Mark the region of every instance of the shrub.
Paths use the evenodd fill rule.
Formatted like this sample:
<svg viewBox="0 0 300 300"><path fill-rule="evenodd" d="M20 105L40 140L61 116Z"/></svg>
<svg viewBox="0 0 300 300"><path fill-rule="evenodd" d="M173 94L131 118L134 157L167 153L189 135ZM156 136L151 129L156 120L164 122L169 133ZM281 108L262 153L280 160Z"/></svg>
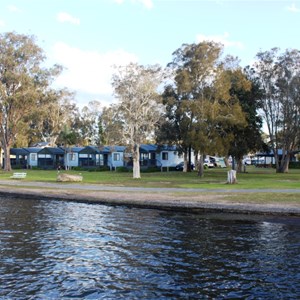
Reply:
<svg viewBox="0 0 300 300"><path fill-rule="evenodd" d="M72 167L72 170L79 171L95 172L108 171L111 169L107 166L95 166L93 167Z"/></svg>
<svg viewBox="0 0 300 300"><path fill-rule="evenodd" d="M140 172L145 173L160 172L161 171L160 168L156 167L147 167L149 168L144 168L140 170L142 171Z"/></svg>
<svg viewBox="0 0 300 300"><path fill-rule="evenodd" d="M11 169L17 169L15 170L19 169L23 169L24 168L20 165L15 165L11 167L13 168Z"/></svg>
<svg viewBox="0 0 300 300"><path fill-rule="evenodd" d="M116 167L115 170L117 172L129 172L129 169L127 167L121 166L123 167Z"/></svg>
<svg viewBox="0 0 300 300"><path fill-rule="evenodd" d="M292 169L300 169L300 161L293 161L289 163L289 168Z"/></svg>
<svg viewBox="0 0 300 300"><path fill-rule="evenodd" d="M32 166L31 169L34 170L41 170L43 169L37 166Z"/></svg>

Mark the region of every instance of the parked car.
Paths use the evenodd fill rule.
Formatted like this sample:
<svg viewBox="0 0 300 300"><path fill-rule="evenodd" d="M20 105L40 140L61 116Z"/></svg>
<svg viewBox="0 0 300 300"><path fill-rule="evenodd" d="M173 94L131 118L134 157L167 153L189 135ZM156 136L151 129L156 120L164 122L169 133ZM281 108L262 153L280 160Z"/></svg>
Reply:
<svg viewBox="0 0 300 300"><path fill-rule="evenodd" d="M204 159L204 166L207 166L209 168L214 168L215 166L214 162L213 162L209 159Z"/></svg>
<svg viewBox="0 0 300 300"><path fill-rule="evenodd" d="M178 171L183 171L184 166L184 162L183 161L181 162L175 166L175 170ZM195 164L191 163L191 170L194 170L194 165Z"/></svg>
<svg viewBox="0 0 300 300"><path fill-rule="evenodd" d="M251 158L249 157L247 157L243 159L243 164L246 165L251 165L252 163Z"/></svg>

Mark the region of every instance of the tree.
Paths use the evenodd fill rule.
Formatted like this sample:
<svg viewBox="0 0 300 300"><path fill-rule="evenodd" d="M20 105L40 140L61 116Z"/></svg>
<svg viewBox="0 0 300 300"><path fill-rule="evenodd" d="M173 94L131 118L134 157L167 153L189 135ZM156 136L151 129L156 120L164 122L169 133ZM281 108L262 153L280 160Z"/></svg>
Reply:
<svg viewBox="0 0 300 300"><path fill-rule="evenodd" d="M162 82L163 76L163 72L160 66L156 65L152 66L144 66L132 63L124 67L119 67L117 71L113 76L112 81L115 96L119 99L119 103L110 111L114 114L117 123L121 128L120 135L120 139L124 144L128 144L132 154L133 164L133 178L140 178L140 157L139 148L142 143L153 134L155 126L158 122L164 109L160 102L160 97L158 93L158 87Z"/></svg>
<svg viewBox="0 0 300 300"><path fill-rule="evenodd" d="M100 145L102 137L101 136L101 106L100 102L96 101L90 101L87 106L83 107L79 116L79 135L81 136L81 140L86 144Z"/></svg>
<svg viewBox="0 0 300 300"><path fill-rule="evenodd" d="M283 54L279 54L280 48L274 48L269 51L259 52L256 57L257 61L254 65L257 77L264 93L261 99L263 116L267 126L270 140L270 144L274 154L276 167L276 171L282 173L288 172L290 156L299 144L300 126L300 51L293 49L291 50L287 49ZM282 152L281 158L279 152L280 148Z"/></svg>
<svg viewBox="0 0 300 300"><path fill-rule="evenodd" d="M70 128L71 127L66 124L65 124L59 136L58 140L59 144L65 146L63 147L68 148L69 146L78 144L79 138L76 132Z"/></svg>
<svg viewBox="0 0 300 300"><path fill-rule="evenodd" d="M102 143L106 145L116 145L124 143L123 141L123 137L122 133L123 129L123 120L120 119L119 113L119 109L118 105L113 104L108 107L105 107L102 112L101 121L102 128L103 132L103 141Z"/></svg>
<svg viewBox="0 0 300 300"><path fill-rule="evenodd" d="M184 163L183 172L191 171L190 165L188 162L188 156L191 143L188 136L189 130L190 132L192 122L191 121L190 116L186 107L186 100L182 99L177 93L176 88L170 84L165 87L162 95L163 103L165 107L165 111L164 118L162 118L160 124L157 128L156 133L156 141L161 144L164 143L170 144L170 145L175 143L178 146L179 152L183 153L184 157Z"/></svg>
<svg viewBox="0 0 300 300"><path fill-rule="evenodd" d="M74 94L65 89L58 90L50 89L45 92L42 98L43 104L42 102L43 109L39 108L35 113L35 118L32 118L31 124L31 131L35 134L38 139L49 143L54 148L61 133L64 129L66 125L70 125L74 114L77 110L76 104L72 102Z"/></svg>
<svg viewBox="0 0 300 300"><path fill-rule="evenodd" d="M18 127L21 123L24 126L28 126L29 116L35 108L40 108L40 100L50 84L52 79L60 73L61 69L58 65L50 69L45 69L40 66L45 58L42 49L36 44L33 36L29 36L8 32L0 35L0 142L4 152L4 168L7 172L11 170L10 157L10 149L16 140L19 132Z"/></svg>
<svg viewBox="0 0 300 300"><path fill-rule="evenodd" d="M257 113L261 107L261 90L259 84L254 76L254 71L248 67L243 70L239 70L230 73L232 85L230 93L234 96L238 98L246 119L246 127L234 126L229 130L233 133L234 137L230 145L229 153L237 162L237 171L242 172L242 162L244 155L248 154L249 152L263 149L265 145L262 139L262 134L261 130L262 126L262 117Z"/></svg>
<svg viewBox="0 0 300 300"><path fill-rule="evenodd" d="M221 60L223 46L221 44L212 42L203 42L198 44L184 45L173 53L174 58L172 63L168 65L175 71L174 83L166 87L164 95L164 99L167 106L167 124L163 128L176 130L176 135L173 135L185 149L193 149L200 154L201 162L199 166L199 176L203 176L203 159L205 154L215 152L222 154L228 150L230 141L232 137L228 132L228 127L237 124L243 125L244 121L244 117L237 99L233 98L230 92L231 85L229 73L226 71L229 67L229 63L233 64L233 59Z"/></svg>

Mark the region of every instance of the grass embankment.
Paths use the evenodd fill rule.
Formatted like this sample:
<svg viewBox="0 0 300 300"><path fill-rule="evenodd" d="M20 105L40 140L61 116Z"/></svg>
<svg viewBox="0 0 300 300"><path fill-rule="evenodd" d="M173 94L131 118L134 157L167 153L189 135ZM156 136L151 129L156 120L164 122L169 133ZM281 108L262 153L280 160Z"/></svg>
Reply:
<svg viewBox="0 0 300 300"><path fill-rule="evenodd" d="M83 184L99 184L113 186L144 187L163 188L165 187L174 188L222 189L223 194L226 189L230 195L225 198L236 201L262 203L279 202L300 203L300 193L275 193L279 189L300 189L300 170L291 169L288 174L282 174L276 173L274 169L268 168L256 168L250 165L245 172L237 174L238 183L233 185L226 184L228 168L222 169L218 168L205 170L203 178L198 177L196 172L187 173L179 172L166 172L142 173L142 179L133 179L131 171L127 173L111 171L113 172L60 171L72 174L81 174L83 177ZM27 170L27 177L22 181L56 182L57 171L53 170ZM272 193L261 193L258 191L254 193L229 193L233 189L271 189ZM9 173L1 172L0 179L9 179L13 172Z"/></svg>

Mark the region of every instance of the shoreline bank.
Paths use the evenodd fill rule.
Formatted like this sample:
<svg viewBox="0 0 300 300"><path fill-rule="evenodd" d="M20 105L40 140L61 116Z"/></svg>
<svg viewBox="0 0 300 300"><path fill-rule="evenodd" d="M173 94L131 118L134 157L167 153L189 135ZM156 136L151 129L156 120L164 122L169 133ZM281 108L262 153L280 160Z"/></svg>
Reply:
<svg viewBox="0 0 300 300"><path fill-rule="evenodd" d="M69 184L65 185L22 182L13 183L9 182L0 182L0 197L13 197L29 199L70 201L93 204L118 205L122 205L130 207L148 208L165 210L169 210L198 213L199 212L214 212L227 213L250 214L280 215L285 216L300 216L300 203L297 205L277 203L267 203L262 204L258 203L247 203L235 201L228 199L235 191L211 191L207 192L190 190L167 190L162 192L161 189L153 190L138 188L140 189L120 187L109 187L89 185L81 185Z"/></svg>

